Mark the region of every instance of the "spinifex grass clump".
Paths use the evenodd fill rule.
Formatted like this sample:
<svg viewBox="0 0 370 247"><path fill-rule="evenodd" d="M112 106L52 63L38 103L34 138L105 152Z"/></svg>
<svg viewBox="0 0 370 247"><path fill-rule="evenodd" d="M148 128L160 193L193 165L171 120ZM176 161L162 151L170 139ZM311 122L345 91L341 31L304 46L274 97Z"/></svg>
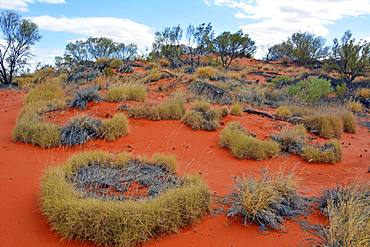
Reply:
<svg viewBox="0 0 370 247"><path fill-rule="evenodd" d="M120 137L128 134L128 121L125 115L121 113L122 114L115 114L112 118L103 120L99 131L102 138L109 141L113 141Z"/></svg>
<svg viewBox="0 0 370 247"><path fill-rule="evenodd" d="M338 185L336 188L324 191L323 195L320 199L319 208L329 219L329 226L323 226L318 232L321 246L331 247L344 246L359 247L370 246L370 223L370 191L368 185L361 185L357 183L353 183L346 185Z"/></svg>
<svg viewBox="0 0 370 247"><path fill-rule="evenodd" d="M229 149L232 154L236 157L240 159L244 159L261 160L271 158L276 155L280 152L280 147L278 143L270 140L263 141L258 139L246 132L239 122L231 122L220 132L220 145L221 147Z"/></svg>
<svg viewBox="0 0 370 247"><path fill-rule="evenodd" d="M84 143L91 139L98 138L100 133L100 129L102 124L101 120L96 119L86 116L79 116L69 121L62 129L61 132L61 143L66 146L71 146Z"/></svg>
<svg viewBox="0 0 370 247"><path fill-rule="evenodd" d="M242 114L243 110L243 106L241 104L237 103L236 103L232 105L231 104L230 111L230 115L239 116Z"/></svg>
<svg viewBox="0 0 370 247"><path fill-rule="evenodd" d="M174 160L163 155L158 155L151 160L130 157L126 152L115 155L103 152L94 151L79 154L72 157L62 166L56 166L46 171L41 184L41 209L52 228L65 239L75 239L81 241L91 241L97 244L107 246L134 246L157 236L177 231L182 227L192 224L208 211L210 196L207 186L199 176L177 177L174 172Z"/></svg>
<svg viewBox="0 0 370 247"><path fill-rule="evenodd" d="M128 116L134 118L138 118L154 120L180 120L183 116L185 112L184 103L183 99L179 98L172 98L156 106L143 106L139 107L129 108L128 112Z"/></svg>
<svg viewBox="0 0 370 247"><path fill-rule="evenodd" d="M34 88L26 97L26 103L21 112L17 120L16 125L13 131L12 138L15 141L29 143L43 147L54 147L60 145L60 128L55 124L47 122L42 119L42 114L46 112L58 109L63 108L65 104L64 99L64 94L60 82L57 78L48 78L48 79Z"/></svg>
<svg viewBox="0 0 370 247"><path fill-rule="evenodd" d="M70 104L71 107L76 108L82 109L86 109L87 105L87 103L91 101L96 102L102 101L101 100L101 98L96 88L92 87L90 88L88 88L77 91L73 99Z"/></svg>
<svg viewBox="0 0 370 247"><path fill-rule="evenodd" d="M116 102L128 100L143 102L145 100L146 94L146 89L144 85L136 83L130 83L119 86L117 86L109 88L105 97L106 100L112 102Z"/></svg>
<svg viewBox="0 0 370 247"><path fill-rule="evenodd" d="M211 131L216 130L219 126L219 121L221 117L224 117L223 109L211 109L211 107L209 103L205 101L199 101L190 108L192 109L187 110L184 115L182 119L183 122L191 127L192 129L197 130L206 130Z"/></svg>
<svg viewBox="0 0 370 247"><path fill-rule="evenodd" d="M272 229L281 229L284 221L284 217L293 217L304 213L306 206L304 201L297 193L293 174L286 175L280 174L272 175L267 172L263 172L262 176L259 180L253 177L249 177L241 179L237 182L235 190L232 196L232 204L228 211L227 217L240 218L244 224L256 223L263 230L271 228Z"/></svg>
<svg viewBox="0 0 370 247"><path fill-rule="evenodd" d="M317 115L309 116L304 118L304 123L305 125L311 132L316 134L321 137L330 139L331 138L335 138L340 139L343 129L342 122L340 118L334 115L328 115L325 114L321 115Z"/></svg>
<svg viewBox="0 0 370 247"><path fill-rule="evenodd" d="M317 146L306 144L303 149L303 153L301 155L303 159L309 162L318 163L336 163L340 161L341 159L341 148L340 143L336 140L330 140L329 142L321 146Z"/></svg>
<svg viewBox="0 0 370 247"><path fill-rule="evenodd" d="M285 128L283 131L276 135L272 136L272 139L280 144L282 151L291 153L298 154L302 153L305 143L306 130L304 126L302 125L297 125L289 129Z"/></svg>

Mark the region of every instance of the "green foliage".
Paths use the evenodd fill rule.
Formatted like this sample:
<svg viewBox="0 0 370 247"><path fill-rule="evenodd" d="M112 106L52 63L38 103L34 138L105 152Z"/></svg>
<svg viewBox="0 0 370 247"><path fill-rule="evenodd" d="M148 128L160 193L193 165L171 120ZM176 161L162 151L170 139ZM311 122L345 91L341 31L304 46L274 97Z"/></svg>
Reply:
<svg viewBox="0 0 370 247"><path fill-rule="evenodd" d="M221 131L220 136L220 145L221 147L229 149L232 154L236 157L240 159L244 159L261 160L271 158L279 153L280 149L279 144L273 141L269 140L265 141L259 140L252 136L248 135L241 125L237 122L231 122Z"/></svg>
<svg viewBox="0 0 370 247"><path fill-rule="evenodd" d="M108 67L103 70L103 74L107 77L113 77L114 76L114 72L112 68Z"/></svg>
<svg viewBox="0 0 370 247"><path fill-rule="evenodd" d="M130 84L126 84L109 88L105 97L106 100L112 102L117 102L126 100L139 101L144 101L146 96L146 89L144 85L132 83Z"/></svg>
<svg viewBox="0 0 370 247"><path fill-rule="evenodd" d="M135 246L156 236L176 232L181 228L193 223L206 213L209 207L210 194L204 181L198 176L189 176L184 178L183 184L179 187L168 189L155 198L136 201L129 200L125 201L104 200L93 198L82 198L71 183L66 178L68 174L73 174L79 167L88 166L92 164L111 166L118 166L126 164L128 156L124 154L119 159L108 153L94 151L74 156L61 167L55 166L46 171L41 182L41 195L40 200L41 210L51 226L60 236L66 239L74 239L80 241L91 241L99 245L112 246ZM168 158L157 157L161 163Z"/></svg>
<svg viewBox="0 0 370 247"><path fill-rule="evenodd" d="M312 65L316 62L328 55L328 47L325 47L325 41L322 37L318 36L314 36L313 34L306 32L305 33L297 32L292 35L288 40L283 42L280 44L275 45L270 48L266 57L268 61L281 59L286 58L291 61L295 61L304 66L308 65Z"/></svg>
<svg viewBox="0 0 370 247"><path fill-rule="evenodd" d="M38 26L30 20L26 19L22 19L20 15L13 11L2 10L0 16L0 27L2 40L0 62L0 83L7 84L12 84L15 74L20 71L32 56L32 48L35 44L35 43L41 39L39 32Z"/></svg>
<svg viewBox="0 0 370 247"><path fill-rule="evenodd" d="M370 67L370 43L365 41L356 43L356 39L352 39L352 34L348 29L345 33L341 39L340 43L336 37L333 42L331 57L332 63L334 64L335 68L343 77L349 81L353 81L357 77L364 74Z"/></svg>
<svg viewBox="0 0 370 247"><path fill-rule="evenodd" d="M231 33L226 31L217 36L213 41L213 46L215 53L217 53L220 58L222 66L226 69L230 66L233 60L238 57L251 57L255 53L256 49L255 42L247 35L249 34L244 34L242 30L240 30L235 33Z"/></svg>
<svg viewBox="0 0 370 247"><path fill-rule="evenodd" d="M346 83L341 83L343 84L337 85L336 90L336 92L337 96L342 97L344 96L348 89L347 90L347 86Z"/></svg>
<svg viewBox="0 0 370 247"><path fill-rule="evenodd" d="M128 121L125 115L123 114L115 114L112 118L103 120L100 129L100 134L102 138L109 141L113 141L122 136L128 134Z"/></svg>
<svg viewBox="0 0 370 247"><path fill-rule="evenodd" d="M279 88L290 84L294 81L293 80L289 75L279 75L275 77L271 80L271 82L270 83L275 87Z"/></svg>
<svg viewBox="0 0 370 247"><path fill-rule="evenodd" d="M300 81L295 85L290 86L289 89L289 94L295 96L297 96L302 99L311 102L316 101L320 99L329 95L329 94L333 92L333 89L329 80L323 79L316 77L310 77L308 78Z"/></svg>

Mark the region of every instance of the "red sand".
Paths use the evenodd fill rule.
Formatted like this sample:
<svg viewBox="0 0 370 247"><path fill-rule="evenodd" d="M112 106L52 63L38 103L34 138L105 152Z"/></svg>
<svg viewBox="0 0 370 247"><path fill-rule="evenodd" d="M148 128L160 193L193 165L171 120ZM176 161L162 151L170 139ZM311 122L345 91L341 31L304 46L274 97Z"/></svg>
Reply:
<svg viewBox="0 0 370 247"><path fill-rule="evenodd" d="M90 142L85 145L69 149L65 148L43 149L27 144L11 142L11 133L20 110L24 94L11 91L0 91L0 194L1 198L0 205L1 218L0 225L0 246L8 247L15 246L91 246L83 243L60 241L59 236L52 232L39 211L38 202L40 179L46 166L59 164L74 153L79 151L96 149L113 151L131 151L135 154L150 154L160 152L175 154L179 161L180 166L178 170L179 174L195 172L202 174L212 190L220 196L231 192L235 176L252 174L257 176L261 168L268 167L273 170L283 167L290 170L294 169L299 179L299 191L305 195L318 195L322 189L356 178L364 181L369 179L370 142L368 130L364 127L358 126L358 134L344 134L342 138L343 146L343 161L337 164L330 165L307 164L298 157L291 155L281 155L274 159L260 162L234 159L227 150L221 149L218 145L218 132L194 131L177 121L164 121L130 120L130 134L111 143L99 140ZM238 222L229 221L223 216L206 216L200 223L173 235L162 237L143 246L285 246L310 245L305 239L312 238L310 234L302 230L298 224L288 220L285 232L259 232L257 225L243 226ZM228 117L224 122L234 119L240 120L247 128L261 138L277 130L275 126L286 123L274 122L257 116L245 115L238 117ZM104 117L107 112L114 112L116 105L109 109L108 104L99 104L93 107L94 115ZM318 221L324 220L319 216L313 215L309 218Z"/></svg>

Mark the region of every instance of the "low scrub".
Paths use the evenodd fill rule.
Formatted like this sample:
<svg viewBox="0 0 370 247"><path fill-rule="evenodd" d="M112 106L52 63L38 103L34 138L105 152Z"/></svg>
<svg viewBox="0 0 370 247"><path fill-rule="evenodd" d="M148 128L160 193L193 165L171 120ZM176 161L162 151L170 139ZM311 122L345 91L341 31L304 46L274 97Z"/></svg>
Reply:
<svg viewBox="0 0 370 247"><path fill-rule="evenodd" d="M230 111L230 115L239 116L243 113L243 106L241 104L237 103L232 105L231 104Z"/></svg>
<svg viewBox="0 0 370 247"><path fill-rule="evenodd" d="M88 88L77 91L73 99L70 104L70 107L74 108L85 109L86 109L88 101L89 102L97 102L101 101L101 97L100 97L99 93L96 88L90 87L92 88Z"/></svg>
<svg viewBox="0 0 370 247"><path fill-rule="evenodd" d="M321 246L331 247L342 246L360 247L365 246L369 246L370 242L369 231L370 233L370 226L369 222L370 216L370 196L369 186L365 185L365 186L353 182L347 185L339 185L335 188L324 191L322 198L321 196L319 206L321 211L328 217L330 223L326 226L324 226L318 231Z"/></svg>
<svg viewBox="0 0 370 247"><path fill-rule="evenodd" d="M261 160L271 158L276 155L280 152L280 148L279 144L273 141L269 140L263 141L256 138L248 134L240 124L239 122L231 122L220 132L220 145L221 147L229 149L232 154L236 157L240 159L244 159Z"/></svg>
<svg viewBox="0 0 370 247"><path fill-rule="evenodd" d="M349 133L353 134L356 133L356 120L354 115L350 112L347 112L342 115L343 130L345 133Z"/></svg>
<svg viewBox="0 0 370 247"><path fill-rule="evenodd" d="M300 81L296 84L289 87L289 94L294 96L298 96L300 99L312 102L319 100L327 96L334 91L329 80L323 79L316 77L310 77L308 78Z"/></svg>
<svg viewBox="0 0 370 247"><path fill-rule="evenodd" d="M301 155L303 159L309 162L318 163L331 163L333 164L339 162L341 159L341 147L339 142L335 140L332 140L322 146L315 146L307 144L305 145L303 149L303 153Z"/></svg>
<svg viewBox="0 0 370 247"><path fill-rule="evenodd" d="M279 117L283 119L288 119L292 117L293 117L293 113L290 108L291 107L285 106L281 106L276 109L276 115Z"/></svg>
<svg viewBox="0 0 370 247"><path fill-rule="evenodd" d="M308 116L304 118L304 123L308 130L313 133L316 134L321 137L329 139L331 138L335 138L340 139L341 135L343 131L342 121L339 117L332 115L320 114L318 115Z"/></svg>
<svg viewBox="0 0 370 247"><path fill-rule="evenodd" d="M210 194L204 181L198 176L187 176L180 179L181 183L174 187L170 187L154 196L135 200L120 198L115 199L108 197L104 199L99 196L94 197L89 194L82 196L75 184L70 181L77 177L81 177L81 172L89 169L94 173L111 175L111 171L119 171L131 167L135 170L147 169L159 171L167 164L168 159L163 156L158 156L152 159L159 161L159 168L150 168L151 164L155 165L157 161L146 162L144 167L139 159L131 158L126 154L119 154L115 156L111 154L97 151L77 154L71 158L62 166L54 166L46 171L41 182L41 194L40 199L41 211L48 221L52 229L65 239L83 241L91 241L102 246L135 246L157 236L179 231L179 229L195 222L209 210ZM170 181L162 181L154 178L154 183L167 183ZM176 175L168 173L170 178ZM94 183L100 183L100 180L94 180ZM142 173L137 174L142 177Z"/></svg>
<svg viewBox="0 0 370 247"><path fill-rule="evenodd" d="M26 97L26 103L21 112L17 120L15 128L13 130L12 137L13 141L29 143L45 148L55 147L59 145L61 140L61 130L56 124L45 122L42 118L42 114L46 112L62 108L65 106L64 97L64 93L58 80L50 79L34 88Z"/></svg>
<svg viewBox="0 0 370 247"><path fill-rule="evenodd" d="M69 121L61 130L61 141L62 145L69 146L77 145L78 144L82 144L88 141L88 140L98 138L100 133L100 130L102 123L100 120L96 119L86 116L77 116Z"/></svg>
<svg viewBox="0 0 370 247"><path fill-rule="evenodd" d="M283 175L285 174L269 174L268 172L264 172L261 178L249 177L241 179L237 182L235 190L232 196L232 204L228 211L227 216L234 218L240 218L243 224L257 223L261 230L270 229L274 229L278 230L283 228L284 218L289 217L297 216L305 213L306 205L303 199L297 195L294 174Z"/></svg>
<svg viewBox="0 0 370 247"><path fill-rule="evenodd" d="M109 88L105 97L106 100L112 102L116 102L128 100L141 102L145 101L146 93L146 89L144 85L131 83L133 84L127 84L119 86L117 86Z"/></svg>
<svg viewBox="0 0 370 247"><path fill-rule="evenodd" d="M183 116L185 112L184 103L182 99L178 98L173 98L164 102L157 106L145 106L139 107L129 108L128 112L128 116L132 118L137 118L155 120L180 120Z"/></svg>
<svg viewBox="0 0 370 247"><path fill-rule="evenodd" d="M121 113L117 114L115 114L112 118L103 120L101 124L99 132L100 132L100 136L104 139L109 141L113 141L119 138L120 137L128 134L128 125L129 127L128 121L125 115Z"/></svg>
<svg viewBox="0 0 370 247"><path fill-rule="evenodd" d="M185 112L185 114L182 119L183 122L191 127L192 129L197 130L206 130L211 131L216 130L219 126L219 119L224 116L223 115L223 110L221 109L211 109L211 107L209 103L204 101L200 101L200 102L195 103L190 109Z"/></svg>
<svg viewBox="0 0 370 247"><path fill-rule="evenodd" d="M296 154L300 154L303 152L303 148L305 144L306 134L306 130L304 126L300 124L295 126L291 128L286 128L282 130L279 134L273 136L272 139L280 144L282 151L291 153Z"/></svg>
<svg viewBox="0 0 370 247"><path fill-rule="evenodd" d="M355 101L351 101L347 103L347 106L350 111L355 112L362 112L364 107L363 106L360 102Z"/></svg>
<svg viewBox="0 0 370 247"><path fill-rule="evenodd" d="M216 80L217 79L219 75L219 71L214 67L208 66L204 66L206 67L198 67L195 72L194 76L195 78L206 79Z"/></svg>

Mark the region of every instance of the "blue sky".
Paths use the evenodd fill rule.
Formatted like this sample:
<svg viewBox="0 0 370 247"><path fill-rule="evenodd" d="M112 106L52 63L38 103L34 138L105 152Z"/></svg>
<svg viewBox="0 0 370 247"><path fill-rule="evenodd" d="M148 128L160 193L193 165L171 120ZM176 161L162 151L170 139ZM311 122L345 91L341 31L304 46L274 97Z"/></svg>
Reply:
<svg viewBox="0 0 370 247"><path fill-rule="evenodd" d="M132 42L137 43L141 51L151 47L155 31L161 30L166 26L179 24L185 27L189 24L199 24L205 22L211 22L216 32L219 33L225 30L235 31L241 28L255 40L258 47L257 57L261 56L268 47L285 39L293 33L299 31L308 31L326 38L329 45L334 37L339 37L348 29L352 30L355 37L370 40L370 0L175 0L53 0L0 0L0 8L15 10L25 17L30 18L38 24L42 35L42 39L35 48L35 57L32 62L52 63L54 55L62 55L67 42L80 39L84 39L90 36L105 36L120 42Z"/></svg>

